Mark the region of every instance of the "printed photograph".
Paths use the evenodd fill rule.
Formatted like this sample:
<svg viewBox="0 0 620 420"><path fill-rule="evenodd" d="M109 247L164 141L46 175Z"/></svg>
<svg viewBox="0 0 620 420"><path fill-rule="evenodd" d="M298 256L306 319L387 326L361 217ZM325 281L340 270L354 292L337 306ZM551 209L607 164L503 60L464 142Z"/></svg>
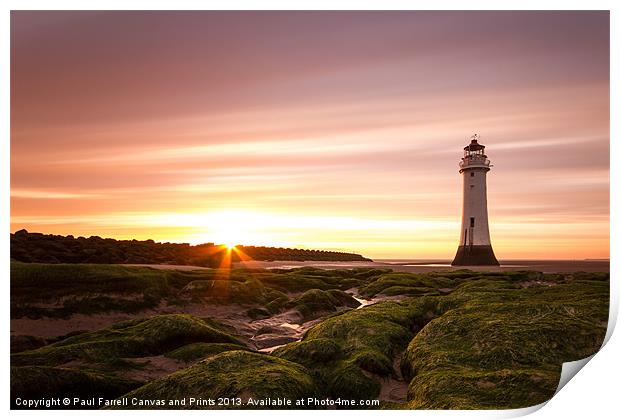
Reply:
<svg viewBox="0 0 620 420"><path fill-rule="evenodd" d="M565 363L589 358L602 348L610 310L610 11L14 11L10 13L10 407L15 410L274 409L299 410L506 410L537 406L553 398Z"/></svg>

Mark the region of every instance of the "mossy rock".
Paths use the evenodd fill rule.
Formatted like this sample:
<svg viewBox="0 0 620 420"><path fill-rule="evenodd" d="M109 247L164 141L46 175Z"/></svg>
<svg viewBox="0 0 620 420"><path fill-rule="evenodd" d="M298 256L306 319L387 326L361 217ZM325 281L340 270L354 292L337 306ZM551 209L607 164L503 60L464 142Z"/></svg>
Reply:
<svg viewBox="0 0 620 420"><path fill-rule="evenodd" d="M326 390L329 395L334 398L355 399L372 399L377 398L381 390L381 386L379 382L371 378L360 368L357 365L349 363L339 363L337 367L330 372L326 379Z"/></svg>
<svg viewBox="0 0 620 420"><path fill-rule="evenodd" d="M368 372L374 373L383 376L387 376L393 374L392 362L391 358L385 353L377 351L369 347L365 349L359 347L352 355L351 362Z"/></svg>
<svg viewBox="0 0 620 420"><path fill-rule="evenodd" d="M173 315L160 315L145 319L140 319L116 324L111 327L88 333L81 334L34 350L13 354L10 362L15 365L37 365L52 366L62 364L77 359L102 362L112 359L126 357L136 357L162 354L184 345L196 342L204 342L242 344L238 339L231 335L220 324L193 316L177 314Z"/></svg>
<svg viewBox="0 0 620 420"><path fill-rule="evenodd" d="M485 369L496 370L507 368L517 368L553 364L560 365L564 362L580 359L589 356L599 349L606 330L606 326L588 318L588 308L567 307L561 304L528 306L523 303L516 304L491 304L484 308L462 308L453 310L430 322L411 342L403 359L410 364L402 370L412 373L453 366L466 366L476 369Z"/></svg>
<svg viewBox="0 0 620 420"><path fill-rule="evenodd" d="M165 354L166 357L182 361L190 362L206 358L226 351L239 350L248 350L247 347L238 344L216 343L201 343L194 343L183 346Z"/></svg>
<svg viewBox="0 0 620 420"><path fill-rule="evenodd" d="M169 287L168 280L169 273L164 270L158 270L145 267L136 267L102 264L65 264L11 263L11 293L12 299L27 300L31 302L40 301L44 302L60 297L79 294L83 292L91 294L105 293L126 294L140 293L149 288L153 287L164 290Z"/></svg>
<svg viewBox="0 0 620 420"><path fill-rule="evenodd" d="M468 292L488 292L494 294L501 290L513 290L522 289L519 285L512 281L501 278L486 279L482 277L461 284L456 287L453 292L459 293Z"/></svg>
<svg viewBox="0 0 620 420"><path fill-rule="evenodd" d="M401 361L401 370L406 379L411 379L409 390L411 408L517 408L538 404L551 398L557 386L562 363L590 356L599 349L606 332L608 309L608 284L599 281L558 283L552 287L545 285L522 288L496 275L495 279L473 280L460 285L450 295L440 298L438 306L440 315L428 323L409 344ZM514 274L520 279L540 278L530 271Z"/></svg>
<svg viewBox="0 0 620 420"><path fill-rule="evenodd" d="M119 311L133 313L157 306L162 299L174 293L173 280L177 278L177 273L143 267L134 267L100 264L65 264L11 263L11 318L27 317L37 319L42 317L65 318L77 313L84 314L92 314Z"/></svg>
<svg viewBox="0 0 620 420"><path fill-rule="evenodd" d="M251 278L244 281L237 281L232 278L223 278L205 282L202 281L190 283L190 287L193 283L197 283L191 293L202 297L208 299L213 302L223 304L229 303L246 304L265 303L267 299L264 295L269 291L259 280Z"/></svg>
<svg viewBox="0 0 620 420"><path fill-rule="evenodd" d="M340 307L348 307L353 308L357 307L361 304L350 295L342 291L335 289L325 291L317 289L312 289L305 292L300 296L292 300L288 306L296 309L302 316L306 320L314 319L324 314L334 312Z"/></svg>
<svg viewBox="0 0 620 420"><path fill-rule="evenodd" d="M179 399L189 396L206 399L211 398L216 399L220 397L231 398L240 397L244 403L250 397L254 399L269 398L288 398L294 400L318 395L318 390L313 379L303 366L283 359L247 351L227 351L206 359L189 367L143 386L125 395L129 398L156 399ZM193 407L183 408L207 408L203 406ZM233 406L229 408L240 408Z"/></svg>
<svg viewBox="0 0 620 420"><path fill-rule="evenodd" d="M422 327L426 322L426 317L432 314L435 303L427 298L421 298L410 305L393 302L383 302L352 311L345 312L328 318L306 332L304 339L328 338L340 340L346 347L345 351L355 351L355 349L369 347L382 352L393 352L411 339L416 326Z"/></svg>
<svg viewBox="0 0 620 420"><path fill-rule="evenodd" d="M286 306L289 303L290 299L286 295L282 297L279 297L269 302L265 305L265 309L271 314L276 314L281 312Z"/></svg>
<svg viewBox="0 0 620 420"><path fill-rule="evenodd" d="M284 299L288 300L289 298L287 294L272 288L267 288L265 292L265 298L269 301L279 300Z"/></svg>
<svg viewBox="0 0 620 420"><path fill-rule="evenodd" d="M326 290L333 289L345 290L353 287L357 287L367 282L367 277L385 272L385 270L376 270L367 268L348 270L343 269L331 270L326 270L313 267L302 267L288 270L271 270L272 273L278 274L261 279L265 285L282 291L291 292L303 292L312 289Z"/></svg>
<svg viewBox="0 0 620 420"><path fill-rule="evenodd" d="M291 301L289 306L295 308L302 316L306 320L314 319L325 313L334 312L339 302L336 298L326 291L317 289L311 289Z"/></svg>
<svg viewBox="0 0 620 420"><path fill-rule="evenodd" d="M432 273L425 273L421 274L413 273L388 273L380 276L370 283L360 288L360 294L365 297L370 298L379 294L392 295L403 294L420 295L427 294L440 289L450 288L454 287L464 280L462 277L452 278L445 276L437 276ZM467 273L467 277L472 277L474 274Z"/></svg>
<svg viewBox="0 0 620 420"><path fill-rule="evenodd" d="M338 302L336 306L343 307L352 308L356 308L362 304L351 295L343 291L335 289L326 291Z"/></svg>
<svg viewBox="0 0 620 420"><path fill-rule="evenodd" d="M266 270L250 270L234 269L218 275L202 276L202 278L192 281L183 287L182 294L191 296L197 298L205 299L213 303L220 304L236 304L249 305L254 304L263 305L280 298L287 298L286 294L272 287L266 286L263 282L274 281L282 275Z"/></svg>
<svg viewBox="0 0 620 420"><path fill-rule="evenodd" d="M384 274L391 273L392 271L391 269L387 269L365 268L359 268L357 269L348 270L353 274L351 276L357 279L367 280L376 278Z"/></svg>
<svg viewBox="0 0 620 420"><path fill-rule="evenodd" d="M274 350L271 355L295 362L310 367L315 363L319 363L335 361L341 359L344 355L340 346L335 340L318 338L320 339L311 339L293 343L287 345Z"/></svg>
<svg viewBox="0 0 620 420"><path fill-rule="evenodd" d="M413 336L416 328L421 328L433 314L435 305L433 300L426 298L420 298L405 304L393 302L384 302L358 309L332 315L306 332L302 341L286 345L274 351L274 355L303 364L311 371L325 396L348 398L374 398L379 395L380 383L373 375L387 377L393 373L392 363L396 353L402 351Z"/></svg>
<svg viewBox="0 0 620 420"><path fill-rule="evenodd" d="M381 291L382 295L392 296L401 295L414 296L435 295L439 294L433 288L425 287L420 287L398 286L391 286Z"/></svg>
<svg viewBox="0 0 620 420"><path fill-rule="evenodd" d="M421 374L413 378L409 386L408 401L404 407L412 409L458 409L462 410L483 409L512 409L523 408L537 405L549 400L554 394L558 384L561 370L557 368L539 368L537 369L505 369L496 371L461 369L440 370Z"/></svg>
<svg viewBox="0 0 620 420"><path fill-rule="evenodd" d="M277 290L289 292L303 292L312 289L326 290L332 288L333 286L326 282L324 277L320 277L309 275L303 275L296 272L289 272L264 280L265 284Z"/></svg>

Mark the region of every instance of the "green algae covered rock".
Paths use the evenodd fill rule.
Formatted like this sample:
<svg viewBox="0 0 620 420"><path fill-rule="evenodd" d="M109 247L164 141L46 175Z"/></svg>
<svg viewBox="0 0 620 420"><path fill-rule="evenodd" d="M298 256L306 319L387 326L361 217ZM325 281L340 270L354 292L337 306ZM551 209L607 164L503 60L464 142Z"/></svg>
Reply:
<svg viewBox="0 0 620 420"><path fill-rule="evenodd" d="M242 404L246 404L249 399L287 398L293 400L315 396L319 393L316 385L306 368L296 363L279 358L247 351L228 351L213 356L191 366L143 386L127 394L127 398L150 399L180 399L190 396L201 399L239 398ZM187 408L240 408L237 404L224 407L204 407L190 404Z"/></svg>
<svg viewBox="0 0 620 420"><path fill-rule="evenodd" d="M407 407L412 408L444 408L465 409L520 408L542 403L553 396L559 381L562 363L590 356L598 350L606 333L608 298L608 285L605 281L575 279L555 284L537 284L521 287L512 282L497 278L497 280L472 281L463 284L448 296L442 298L443 307L448 310L428 323L409 344L401 362L402 373L410 381ZM519 281L539 281L544 278L531 273L517 273Z"/></svg>
<svg viewBox="0 0 620 420"><path fill-rule="evenodd" d="M55 343L30 351L13 354L11 358L11 365L42 365L53 366L75 360L80 360L92 362L103 362L118 358L145 356L162 354L187 344L201 342L242 344L240 341L215 322L189 315L175 314L173 315L160 315L149 318L129 321L117 324L107 328L77 335Z"/></svg>

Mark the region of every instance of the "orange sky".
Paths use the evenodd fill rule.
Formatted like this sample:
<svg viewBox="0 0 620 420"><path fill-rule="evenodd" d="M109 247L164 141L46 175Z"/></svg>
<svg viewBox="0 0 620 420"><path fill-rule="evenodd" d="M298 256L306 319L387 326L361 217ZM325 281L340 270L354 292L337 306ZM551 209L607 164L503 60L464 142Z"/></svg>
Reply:
<svg viewBox="0 0 620 420"><path fill-rule="evenodd" d="M11 27L11 228L50 233L199 243L212 241L353 251L375 258L452 258L458 244L461 198L458 162L471 133L479 133L494 167L488 177L489 211L491 236L497 258L605 258L609 256L609 17L607 12L246 12L12 12Z"/></svg>

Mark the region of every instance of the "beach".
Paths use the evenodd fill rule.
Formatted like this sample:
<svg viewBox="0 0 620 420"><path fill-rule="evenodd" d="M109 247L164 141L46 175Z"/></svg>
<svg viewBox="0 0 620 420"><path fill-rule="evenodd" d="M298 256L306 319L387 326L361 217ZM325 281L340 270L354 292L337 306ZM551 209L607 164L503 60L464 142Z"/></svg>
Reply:
<svg viewBox="0 0 620 420"><path fill-rule="evenodd" d="M500 266L462 266L456 267L450 266L451 260L391 259L377 259L372 262L331 262L309 261L249 261L234 263L235 268L244 268L287 269L308 266L325 269L344 269L366 267L391 269L395 272L420 273L452 271L466 269L474 271L494 272L532 270L547 273L596 272L610 272L609 260L500 260Z"/></svg>

